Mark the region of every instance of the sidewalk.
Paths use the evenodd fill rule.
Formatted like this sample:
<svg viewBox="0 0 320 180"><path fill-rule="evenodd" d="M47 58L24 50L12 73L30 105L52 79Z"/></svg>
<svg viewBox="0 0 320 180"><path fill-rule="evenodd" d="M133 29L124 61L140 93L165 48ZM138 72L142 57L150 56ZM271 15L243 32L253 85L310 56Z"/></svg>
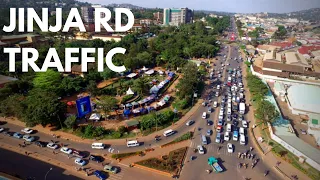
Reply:
<svg viewBox="0 0 320 180"><path fill-rule="evenodd" d="M164 147L165 148L156 148L154 151L146 153L146 155L141 157L139 156L135 156L124 159L119 162L126 165L130 165L129 164L144 160L155 157L159 157L163 155L169 154L169 152L177 149L185 147L189 147L191 141L189 140L178 143Z"/></svg>
<svg viewBox="0 0 320 180"><path fill-rule="evenodd" d="M253 132L252 136L258 141L253 140L256 149L259 149L258 146L260 146L262 150L262 152L259 150L258 151L263 160L265 164L276 171L285 179L291 179L291 175L297 175L299 179L301 179L305 180L310 179L307 175L303 173L299 170L294 167L271 152L270 152L272 147L267 144L267 142L259 142L257 138L261 137L260 127L253 128ZM253 106L250 106L250 108L247 114L247 119L252 122L250 124L251 126L256 123L256 120L254 116L254 111ZM242 66L243 78L244 76L243 81L245 87L248 87L246 79L247 73L246 68L248 68L244 65ZM247 101L251 100L251 96L249 91L250 90L246 89L245 94ZM275 168L276 164L279 160L281 163L278 167L279 171ZM242 56L244 60L242 61L247 61L243 53L241 52Z"/></svg>
<svg viewBox="0 0 320 180"><path fill-rule="evenodd" d="M185 123L198 109L201 105L202 101L200 98L197 103L193 106L191 110L184 115L180 120L173 125L170 126L166 128L148 135L149 136L138 137L139 141L144 142L148 141L153 140L155 136L161 134L165 131L171 129L175 130L179 129L182 125L185 125ZM91 139L84 139L75 135L68 133L60 131L52 131L48 128L45 128L40 125L31 128L46 134L51 135L55 134L55 135L60 137L60 138L76 142L90 144L97 141L97 140ZM0 117L0 121L5 121L11 124L18 125L16 126L26 127L25 123L18 120L14 118L6 118ZM126 139L112 139L108 140L98 140L100 142L107 144L119 145L123 145L126 141Z"/></svg>

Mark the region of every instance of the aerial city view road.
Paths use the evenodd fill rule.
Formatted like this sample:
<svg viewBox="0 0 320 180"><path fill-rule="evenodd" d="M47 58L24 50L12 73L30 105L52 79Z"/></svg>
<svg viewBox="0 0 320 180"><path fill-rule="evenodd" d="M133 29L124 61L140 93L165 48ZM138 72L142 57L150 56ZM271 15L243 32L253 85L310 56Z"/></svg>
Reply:
<svg viewBox="0 0 320 180"><path fill-rule="evenodd" d="M220 179L247 180L265 179L276 180L320 180L320 11L320 3L316 0L305 0L257 2L228 0L219 2L200 0L196 3L189 1L182 2L137 0L133 5L131 1L73 0L8 0L1 3L0 14L0 179L9 180L105 179L116 180L167 180L171 179L194 180Z"/></svg>

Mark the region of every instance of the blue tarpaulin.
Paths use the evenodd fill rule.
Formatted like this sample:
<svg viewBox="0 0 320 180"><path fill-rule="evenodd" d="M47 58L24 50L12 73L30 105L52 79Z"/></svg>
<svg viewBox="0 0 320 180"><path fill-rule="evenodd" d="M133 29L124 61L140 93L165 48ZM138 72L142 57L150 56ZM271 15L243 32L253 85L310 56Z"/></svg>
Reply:
<svg viewBox="0 0 320 180"><path fill-rule="evenodd" d="M131 113L130 109L125 109L123 112L124 115L129 115Z"/></svg>

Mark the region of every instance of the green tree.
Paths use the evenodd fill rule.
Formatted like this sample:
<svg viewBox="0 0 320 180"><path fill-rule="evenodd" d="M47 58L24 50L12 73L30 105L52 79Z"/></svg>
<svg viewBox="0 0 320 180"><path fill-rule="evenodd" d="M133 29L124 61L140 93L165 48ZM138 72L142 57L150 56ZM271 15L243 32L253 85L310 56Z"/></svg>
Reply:
<svg viewBox="0 0 320 180"><path fill-rule="evenodd" d="M23 101L25 108L23 112L24 112L24 120L27 124L27 126L34 126L40 124L44 126L48 125L49 124L55 125L59 127L62 126L61 120L63 120L65 116L66 110L66 104L58 100L58 96L52 92L39 90L31 90L25 101Z"/></svg>
<svg viewBox="0 0 320 180"><path fill-rule="evenodd" d="M34 78L33 83L34 87L43 90L53 92L60 92L60 82L61 84L62 77L59 72L49 69L48 71L36 73L36 77Z"/></svg>
<svg viewBox="0 0 320 180"><path fill-rule="evenodd" d="M70 115L72 116L68 116L64 122L64 123L68 129L72 129L76 124L76 119L78 118L74 115Z"/></svg>
<svg viewBox="0 0 320 180"><path fill-rule="evenodd" d="M96 96L100 94L100 90L98 89L95 81L91 80L90 82L89 80L89 83L87 87L87 89L91 94L92 96Z"/></svg>
<svg viewBox="0 0 320 180"><path fill-rule="evenodd" d="M196 90L200 81L199 77L200 78L197 66L196 65L192 63L187 63L189 64L186 64L182 71L183 75L183 76L180 80L177 86L178 92L177 94L180 99L182 99L186 98L190 99L191 95L192 97L195 90Z"/></svg>
<svg viewBox="0 0 320 180"><path fill-rule="evenodd" d="M100 106L101 106L101 108L104 112L105 116L115 108L118 102L118 100L111 96L102 96L97 104Z"/></svg>
<svg viewBox="0 0 320 180"><path fill-rule="evenodd" d="M280 114L279 113L276 109L274 105L271 102L264 100L260 102L259 101L255 116L259 119L263 121L266 125L266 123L271 123L278 118Z"/></svg>
<svg viewBox="0 0 320 180"><path fill-rule="evenodd" d="M149 87L147 83L145 78L143 77L138 79L134 82L134 86L133 89L139 93L141 95L147 95L149 93L148 89L149 91Z"/></svg>

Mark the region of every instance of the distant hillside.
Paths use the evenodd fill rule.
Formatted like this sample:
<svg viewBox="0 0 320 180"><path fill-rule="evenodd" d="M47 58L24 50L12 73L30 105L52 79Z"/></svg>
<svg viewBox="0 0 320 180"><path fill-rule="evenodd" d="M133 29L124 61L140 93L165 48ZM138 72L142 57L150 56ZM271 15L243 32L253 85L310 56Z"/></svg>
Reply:
<svg viewBox="0 0 320 180"><path fill-rule="evenodd" d="M283 14L275 13L268 13L268 17L285 18L296 18L300 20L304 20L315 21L320 22L320 8L313 8L311 9L299 11L288 13L281 13Z"/></svg>
<svg viewBox="0 0 320 180"><path fill-rule="evenodd" d="M115 3L107 5L109 7L117 8L121 8L136 9L149 9L147 8L146 8L130 4L122 3L124 4L118 4Z"/></svg>

